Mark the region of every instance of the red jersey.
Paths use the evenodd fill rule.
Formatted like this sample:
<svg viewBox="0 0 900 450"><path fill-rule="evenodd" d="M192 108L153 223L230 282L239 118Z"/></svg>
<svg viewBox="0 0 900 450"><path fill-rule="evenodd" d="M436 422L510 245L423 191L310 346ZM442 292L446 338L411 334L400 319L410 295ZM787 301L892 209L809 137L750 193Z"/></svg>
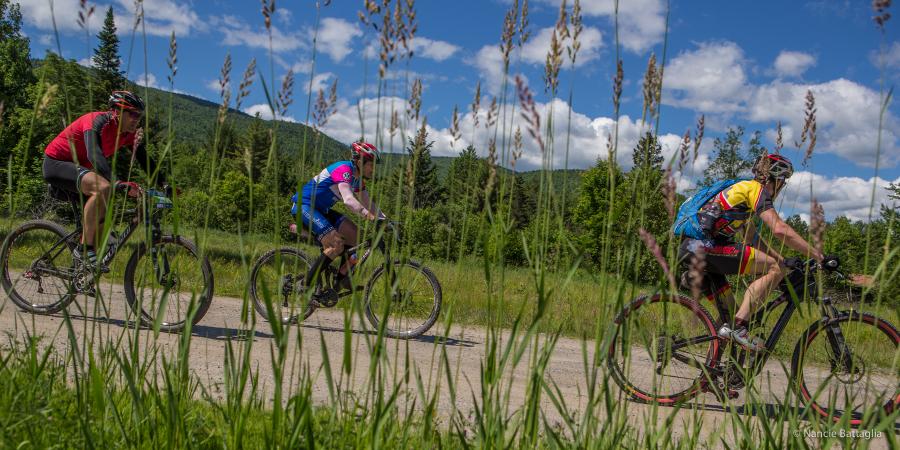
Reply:
<svg viewBox="0 0 900 450"><path fill-rule="evenodd" d="M94 168L95 160L89 154L85 136L89 133L93 136L86 139L97 139L96 143L104 158L108 159L121 147L133 147L135 140L135 133L119 133L119 126L118 113L112 111L88 113L78 118L62 131L57 137L52 140L45 150L45 154L55 160L75 161L71 153L70 142L77 155L77 164L86 168Z"/></svg>

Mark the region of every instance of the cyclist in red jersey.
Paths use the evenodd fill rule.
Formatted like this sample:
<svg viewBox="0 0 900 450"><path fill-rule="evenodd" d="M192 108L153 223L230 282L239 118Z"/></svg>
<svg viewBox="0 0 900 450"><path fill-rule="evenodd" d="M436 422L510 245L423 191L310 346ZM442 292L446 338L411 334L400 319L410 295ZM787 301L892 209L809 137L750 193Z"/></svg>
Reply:
<svg viewBox="0 0 900 450"><path fill-rule="evenodd" d="M148 174L156 173L156 163L148 157L143 141L136 143L137 133L144 110L144 102L136 95L127 91L113 91L109 99L110 111L92 112L78 118L67 127L46 147L43 165L43 178L53 187L74 194L80 194L85 197L82 223L83 227L82 240L83 248L76 249L75 257L86 265L95 266L97 261L94 246L98 239L100 217L104 217L112 186L126 188L130 197L137 197L142 193L137 183L118 181L112 183L114 179L109 159L121 148L133 148L132 159L137 161ZM161 173L156 180L161 184L165 181Z"/></svg>

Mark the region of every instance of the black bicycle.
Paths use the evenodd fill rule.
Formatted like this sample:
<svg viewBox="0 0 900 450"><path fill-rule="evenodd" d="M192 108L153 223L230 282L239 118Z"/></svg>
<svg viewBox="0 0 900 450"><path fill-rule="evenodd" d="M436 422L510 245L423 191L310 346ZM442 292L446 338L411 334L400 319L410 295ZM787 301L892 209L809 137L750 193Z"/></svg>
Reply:
<svg viewBox="0 0 900 450"><path fill-rule="evenodd" d="M660 294L638 297L615 317L616 333L608 349L608 366L617 384L635 400L668 405L683 402L704 392L712 392L722 401L735 395L736 391L761 372L798 305L797 299L817 299L817 271L843 278L836 260L829 260L820 265L811 260L793 267L781 285L781 293L753 315L749 329L761 327L772 312L783 304L784 309L765 341L765 349L759 352L746 351L737 345L731 345L728 359L722 359L726 342L717 335L718 328L731 315L725 306L715 302L721 320L715 321L702 305L687 296ZM802 400L820 417L837 421L848 414L850 425L860 425L865 410L876 406L888 414L900 408L900 334L892 324L873 315L852 310L839 310L828 296L820 300L821 318L806 329L795 345L791 365L792 384Z"/></svg>
<svg viewBox="0 0 900 450"><path fill-rule="evenodd" d="M194 324L200 321L208 309L213 297L213 274L208 258L201 258L195 243L181 236L162 233L163 216L174 205L164 192L147 189L136 207L124 211L123 216L126 227L121 232L111 231L102 254L98 259L99 270L89 268L75 259L72 253L80 243L81 232L80 221L76 219L76 230L69 232L58 223L47 220L33 220L21 224L6 237L0 250L3 275L0 283L11 300L23 310L36 314L51 314L63 310L79 295L97 296L96 287L101 274L109 271L109 265L142 223L147 226L150 242L140 242L133 251L124 271L124 293L129 305L144 326L158 325L162 331L180 331L190 316ZM77 196L51 187L51 196L70 205L77 219L80 211L80 200Z"/></svg>
<svg viewBox="0 0 900 450"><path fill-rule="evenodd" d="M354 291L364 289L364 306L366 317L376 330L383 326L385 336L403 339L415 338L428 331L438 319L442 300L441 285L431 270L415 260L402 258L393 258L384 238L389 237L396 243L401 242L396 223L379 221L378 231L354 247L346 248L339 258L338 268L343 266L352 255L360 255L357 262L349 268L351 279L365 279L364 272L376 249L383 255L383 261L371 272L365 285L342 290L338 285L338 270L330 265L319 274L317 286L311 289L306 285L305 278L312 261L302 250L292 247L283 247L269 251L258 259L251 272L250 293L257 311L269 321L280 320L283 324L306 320L318 307L334 307L341 298L351 295ZM300 238L321 245L306 229L298 229Z"/></svg>

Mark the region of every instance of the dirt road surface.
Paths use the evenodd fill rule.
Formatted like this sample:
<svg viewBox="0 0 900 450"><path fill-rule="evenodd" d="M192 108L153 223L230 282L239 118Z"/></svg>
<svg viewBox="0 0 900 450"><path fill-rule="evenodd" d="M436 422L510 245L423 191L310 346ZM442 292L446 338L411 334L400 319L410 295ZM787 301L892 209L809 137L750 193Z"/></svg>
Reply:
<svg viewBox="0 0 900 450"><path fill-rule="evenodd" d="M241 299L216 297L208 313L193 331L190 362L193 373L213 395L223 396L225 348L227 339L237 344L252 338L251 360L258 370L262 391L271 400L274 382L270 347L274 341L270 325L260 319L253 335L243 332L240 317ZM316 401L326 405L331 402L323 366L323 340L335 379L339 378L345 339L343 310L322 308L301 325L291 327L284 389L290 389L299 375L293 370L307 363L313 375L313 395ZM444 418L457 409L466 417L473 408L473 392L478 398L480 390L480 367L485 351L485 329L477 327L453 326L445 342L447 354L454 371L459 371L455 409L443 379L438 407ZM731 426L732 414L722 407L712 394L703 394L694 407L678 410L666 407L654 408L622 399L630 425L640 430L648 423L662 423L673 415L673 438L683 434L684 423L700 420L703 440L715 433L724 433L712 444L733 443L740 428ZM81 298L67 309L73 320L73 327L79 340L89 337L97 345L105 340L114 339L123 334L129 316L121 286L104 285L104 297L108 299L106 311L93 299ZM582 411L585 403L586 381L582 341L560 337L544 376L556 383L571 409ZM36 316L19 311L4 293L0 295L0 328L20 339L27 334L47 336L43 345L52 345L62 354L70 350L62 315ZM444 328L439 322L426 337L411 341L387 340L387 361L401 373L408 345L409 360L431 383L443 376L439 364L439 346L434 336ZM742 396L729 406L743 418L776 421L780 401L789 387L781 362L769 361L759 389L764 404L746 405ZM344 389L360 392L364 389L370 368L370 347L367 341L375 338L366 332L367 325L353 319L351 349L353 360L353 374L345 383ZM506 381L510 384L510 412L525 402L527 382L527 355L522 364L506 373ZM179 335L161 333L156 340L163 354L177 350ZM545 394L540 405L550 424L560 420L560 414ZM887 440L883 437L867 442L872 448L887 448ZM303 349L298 351L297 332L302 333ZM154 340L150 331L141 331L147 342ZM809 445L820 446L816 437L807 437ZM593 354L593 343L586 343L588 355ZM844 444L863 444L849 440ZM785 430L794 434L803 430ZM618 391L610 379L611 389ZM783 424L773 423L780 430ZM894 431L900 433L900 424Z"/></svg>

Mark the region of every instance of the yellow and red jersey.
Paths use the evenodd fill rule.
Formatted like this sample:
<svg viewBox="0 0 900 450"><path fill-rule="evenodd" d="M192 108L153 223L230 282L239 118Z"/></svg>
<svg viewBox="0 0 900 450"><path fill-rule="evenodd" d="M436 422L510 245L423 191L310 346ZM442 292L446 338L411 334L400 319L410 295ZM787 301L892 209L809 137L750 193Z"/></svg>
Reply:
<svg viewBox="0 0 900 450"><path fill-rule="evenodd" d="M711 199L707 204L702 207L701 211L719 209L718 218L714 224L712 235L717 240L725 239L732 240L737 232L750 220L753 215L759 216L762 212L773 208L773 201L771 195L760 182L753 180L745 180L737 183L724 190Z"/></svg>

